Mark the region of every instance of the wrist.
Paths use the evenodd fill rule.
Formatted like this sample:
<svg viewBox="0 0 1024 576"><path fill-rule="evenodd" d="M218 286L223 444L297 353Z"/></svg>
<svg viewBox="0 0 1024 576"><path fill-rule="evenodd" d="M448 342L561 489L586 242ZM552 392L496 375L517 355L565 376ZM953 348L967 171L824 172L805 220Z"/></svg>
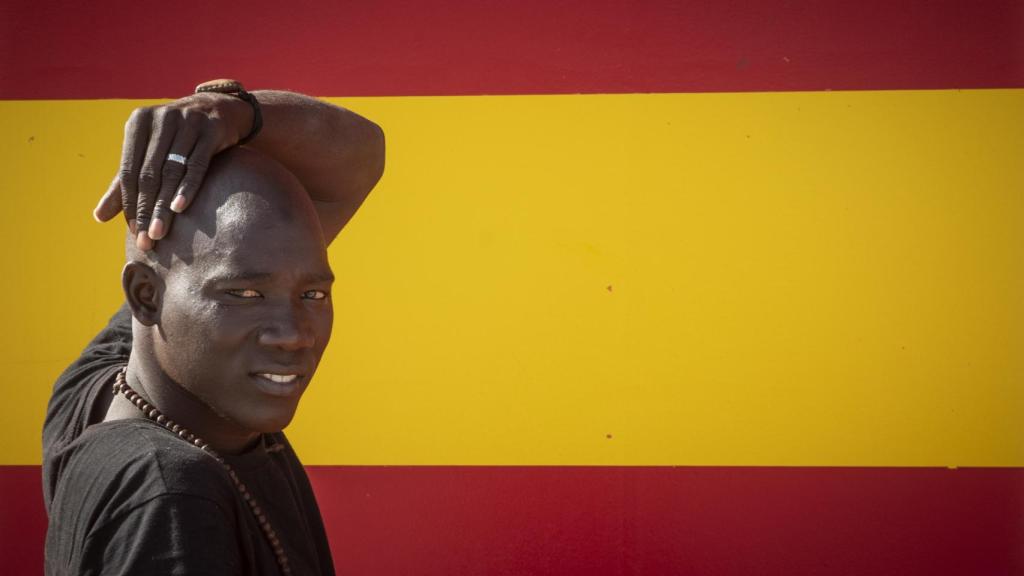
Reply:
<svg viewBox="0 0 1024 576"><path fill-rule="evenodd" d="M223 95L224 117L229 128L229 131L236 145L240 144L252 131L254 120L254 109L246 102L233 96Z"/></svg>
<svg viewBox="0 0 1024 576"><path fill-rule="evenodd" d="M227 95L237 102L244 103L247 108L247 113L243 115L242 124L234 124L238 126L248 126L248 128L238 128L236 144L241 145L245 144L257 135L262 127L262 117L259 102L254 95L246 91L239 81L228 79L219 79L201 83L195 88L195 93L218 93Z"/></svg>

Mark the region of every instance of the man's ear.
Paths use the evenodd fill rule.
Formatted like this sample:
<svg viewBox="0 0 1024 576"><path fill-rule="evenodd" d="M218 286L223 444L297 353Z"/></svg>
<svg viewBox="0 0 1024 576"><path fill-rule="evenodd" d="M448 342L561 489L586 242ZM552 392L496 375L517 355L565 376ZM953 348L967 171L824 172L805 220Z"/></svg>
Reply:
<svg viewBox="0 0 1024 576"><path fill-rule="evenodd" d="M159 322L162 299L165 285L163 279L149 266L140 262L128 262L122 272L122 284L127 303L135 319L145 326L153 326Z"/></svg>

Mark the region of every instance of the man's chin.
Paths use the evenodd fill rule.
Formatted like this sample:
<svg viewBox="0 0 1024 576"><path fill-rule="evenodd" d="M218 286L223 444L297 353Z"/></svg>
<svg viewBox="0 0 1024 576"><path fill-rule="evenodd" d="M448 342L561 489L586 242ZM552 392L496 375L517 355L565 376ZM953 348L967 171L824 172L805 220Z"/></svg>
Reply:
<svg viewBox="0 0 1024 576"><path fill-rule="evenodd" d="M275 414L265 414L258 418L254 418L249 421L247 428L259 433L269 434L281 432L290 424L293 419L295 414L295 409Z"/></svg>

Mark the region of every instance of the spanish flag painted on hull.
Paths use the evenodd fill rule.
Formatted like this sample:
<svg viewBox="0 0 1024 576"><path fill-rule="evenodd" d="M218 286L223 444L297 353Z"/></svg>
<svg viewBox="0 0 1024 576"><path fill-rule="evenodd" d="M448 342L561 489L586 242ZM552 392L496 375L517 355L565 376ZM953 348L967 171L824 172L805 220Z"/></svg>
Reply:
<svg viewBox="0 0 1024 576"><path fill-rule="evenodd" d="M235 76L252 88L287 88L326 98L378 121L388 136L386 176L331 249L336 317L333 341L288 433L317 490L339 574L450 575L1024 574L1024 98L1024 5L1016 1L864 2L476 1L193 5L117 1L98 5L10 0L0 7L0 137L5 320L0 449L0 553L6 574L40 574L46 520L41 501L40 432L50 384L120 304L121 227L93 223L88 214L117 168L123 123L132 108L188 93L198 81Z"/></svg>

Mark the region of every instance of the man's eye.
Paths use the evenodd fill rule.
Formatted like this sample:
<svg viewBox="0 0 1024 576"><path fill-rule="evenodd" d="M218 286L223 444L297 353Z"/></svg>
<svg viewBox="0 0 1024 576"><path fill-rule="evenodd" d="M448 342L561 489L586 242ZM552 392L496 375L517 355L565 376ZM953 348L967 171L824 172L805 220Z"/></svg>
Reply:
<svg viewBox="0 0 1024 576"><path fill-rule="evenodd" d="M258 291L250 289L236 289L234 290L228 290L227 293L234 296L242 298L257 298L262 296Z"/></svg>
<svg viewBox="0 0 1024 576"><path fill-rule="evenodd" d="M303 297L308 299L319 300L324 300L327 296L327 292L320 290L310 290L303 293Z"/></svg>

